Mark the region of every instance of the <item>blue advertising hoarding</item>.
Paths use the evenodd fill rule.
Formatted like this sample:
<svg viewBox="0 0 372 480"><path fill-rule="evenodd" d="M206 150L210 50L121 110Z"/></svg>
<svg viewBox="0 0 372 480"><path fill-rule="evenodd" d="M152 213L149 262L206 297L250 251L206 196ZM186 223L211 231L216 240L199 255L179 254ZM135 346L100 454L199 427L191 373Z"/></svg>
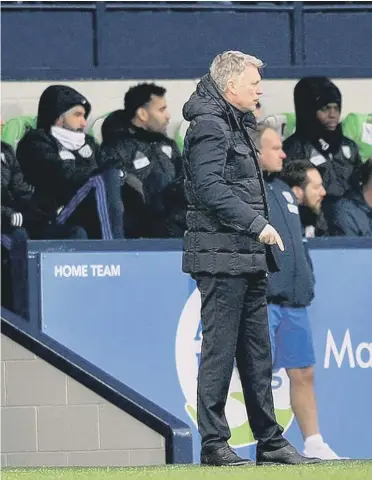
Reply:
<svg viewBox="0 0 372 480"><path fill-rule="evenodd" d="M90 251L86 252L41 252L41 323L43 332L115 377L192 426L194 439L194 461L198 461L200 443L195 424L196 392L196 378L201 342L200 319L200 298L191 278L181 272L181 251L134 251L106 252ZM352 458L372 458L372 303L370 299L372 280L372 249L362 248L334 249L318 248L311 251L317 280L316 298L310 310L317 361L316 370L316 386L321 430L325 439L339 455ZM232 432L231 444L243 455L254 457L254 443L246 417L238 374L234 371L227 404L227 416ZM301 450L303 443L289 404L289 380L282 369L273 375L273 392L277 418L284 427L286 437Z"/></svg>

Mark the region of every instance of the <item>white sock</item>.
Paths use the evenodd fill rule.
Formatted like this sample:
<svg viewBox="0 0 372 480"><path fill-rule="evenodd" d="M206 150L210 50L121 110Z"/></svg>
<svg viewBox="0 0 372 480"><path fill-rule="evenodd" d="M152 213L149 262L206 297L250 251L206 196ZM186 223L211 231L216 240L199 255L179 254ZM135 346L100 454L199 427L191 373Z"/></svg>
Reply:
<svg viewBox="0 0 372 480"><path fill-rule="evenodd" d="M306 450L313 449L323 445L324 443L324 441L322 435L319 433L310 436L306 438L304 443L305 449Z"/></svg>

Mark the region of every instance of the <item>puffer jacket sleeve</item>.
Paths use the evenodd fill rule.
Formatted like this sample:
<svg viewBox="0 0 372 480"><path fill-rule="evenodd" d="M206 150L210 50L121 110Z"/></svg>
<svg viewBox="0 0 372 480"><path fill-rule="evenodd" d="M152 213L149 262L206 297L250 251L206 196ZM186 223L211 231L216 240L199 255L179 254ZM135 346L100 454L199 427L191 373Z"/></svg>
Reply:
<svg viewBox="0 0 372 480"><path fill-rule="evenodd" d="M283 145L283 149L287 157L284 162L288 162L292 160L309 160L309 153L306 148L304 143L301 143L295 135L292 135L285 140L284 139Z"/></svg>
<svg viewBox="0 0 372 480"><path fill-rule="evenodd" d="M334 236L360 236L360 229L358 228L358 224L356 220L355 213L356 208L350 200L344 199L340 199L337 203L334 209L334 213L330 227L331 233Z"/></svg>
<svg viewBox="0 0 372 480"><path fill-rule="evenodd" d="M19 212L19 206L20 200L29 201L32 196L32 187L25 182L13 149L2 141L2 157L1 180L1 213L2 221L5 226L9 226L12 215Z"/></svg>
<svg viewBox="0 0 372 480"><path fill-rule="evenodd" d="M132 160L134 156L136 148L135 142L131 142L130 140L121 138L119 134L106 141L105 140L101 143L98 159L99 167L103 170L107 168L119 168L125 171L133 170L133 165Z"/></svg>
<svg viewBox="0 0 372 480"><path fill-rule="evenodd" d="M22 173L18 162L14 153L14 159L12 169L12 175L10 187L14 194L18 199L28 200L31 199L33 191L33 187L25 182L24 178Z"/></svg>
<svg viewBox="0 0 372 480"><path fill-rule="evenodd" d="M353 170L349 180L350 187L353 188L358 188L360 172L360 168L363 164L359 151L359 149L355 142L351 141L353 140L348 139L350 142L351 153L352 153L351 157L350 162L353 166Z"/></svg>
<svg viewBox="0 0 372 480"><path fill-rule="evenodd" d="M235 194L224 178L224 171L226 164L228 143L222 128L216 121L198 121L189 134L187 140L187 155L186 170L188 179L192 184L196 201L212 213L216 215L221 223L240 232L245 232L255 240L268 223L266 219L253 210L250 205L244 202Z"/></svg>
<svg viewBox="0 0 372 480"><path fill-rule="evenodd" d="M175 170L174 180L164 189L164 193L167 203L170 203L170 207L174 201L177 203L181 202L184 208L186 208L186 202L184 188L184 178L185 180L183 165L183 159L181 154L177 145L174 141L171 141L172 151L173 151L172 160Z"/></svg>

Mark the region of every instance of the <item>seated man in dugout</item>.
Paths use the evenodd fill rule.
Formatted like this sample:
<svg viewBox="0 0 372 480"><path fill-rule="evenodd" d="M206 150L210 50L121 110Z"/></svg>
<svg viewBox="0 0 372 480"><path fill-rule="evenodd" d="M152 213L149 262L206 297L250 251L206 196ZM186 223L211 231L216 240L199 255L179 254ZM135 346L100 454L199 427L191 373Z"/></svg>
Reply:
<svg viewBox="0 0 372 480"><path fill-rule="evenodd" d="M327 194L323 202L323 210L327 223L332 219L335 204L354 183L361 160L357 145L350 139L343 135L340 121L342 102L341 93L334 83L325 77L304 77L296 85L294 91L294 99L296 115L296 132L284 141L283 148L287 156L284 164L297 160L305 159L310 161L318 170L322 178Z"/></svg>
<svg viewBox="0 0 372 480"><path fill-rule="evenodd" d="M359 185L349 191L340 199L336 205L333 218L330 224L330 231L331 235L341 236L368 237L372 237L372 158L370 158L360 167L359 178Z"/></svg>
<svg viewBox="0 0 372 480"><path fill-rule="evenodd" d="M63 214L68 225L81 225L86 231L89 238L121 238L123 233L122 220L122 205L118 189L115 184L118 176L113 170L101 171L102 175L98 176L97 160L98 148L93 138L83 132L92 107L85 97L70 87L62 85L51 85L41 95L38 108L37 127L28 131L20 141L17 150L17 156L26 181L35 188L34 197L51 224L57 224L60 220L59 213L68 205Z"/></svg>
<svg viewBox="0 0 372 480"><path fill-rule="evenodd" d="M124 237L129 238L166 238L171 237L182 238L184 233L186 205L183 182L182 157L175 142L166 135L168 125L170 118L165 96L166 90L154 84L143 83L131 88L125 95L124 110L117 110L108 116L102 126L102 141L100 160L104 166L113 166L122 170L121 193L124 206Z"/></svg>

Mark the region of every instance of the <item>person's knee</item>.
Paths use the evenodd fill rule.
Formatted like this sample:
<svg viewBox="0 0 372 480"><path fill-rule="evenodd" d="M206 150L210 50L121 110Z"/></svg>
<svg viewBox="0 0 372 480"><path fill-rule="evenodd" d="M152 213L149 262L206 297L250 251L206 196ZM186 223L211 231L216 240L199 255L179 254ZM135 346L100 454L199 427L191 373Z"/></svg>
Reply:
<svg viewBox="0 0 372 480"><path fill-rule="evenodd" d="M27 242L27 241L29 238L27 231L22 227L20 227L13 230L12 237L13 242Z"/></svg>
<svg viewBox="0 0 372 480"><path fill-rule="evenodd" d="M313 366L309 366L309 367L294 369L287 369L287 373L290 379L291 383L293 383L297 385L312 385L314 382L314 370Z"/></svg>
<svg viewBox="0 0 372 480"><path fill-rule="evenodd" d="M88 239L88 235L85 229L79 226L73 226L67 234L67 238L72 239L84 240Z"/></svg>

